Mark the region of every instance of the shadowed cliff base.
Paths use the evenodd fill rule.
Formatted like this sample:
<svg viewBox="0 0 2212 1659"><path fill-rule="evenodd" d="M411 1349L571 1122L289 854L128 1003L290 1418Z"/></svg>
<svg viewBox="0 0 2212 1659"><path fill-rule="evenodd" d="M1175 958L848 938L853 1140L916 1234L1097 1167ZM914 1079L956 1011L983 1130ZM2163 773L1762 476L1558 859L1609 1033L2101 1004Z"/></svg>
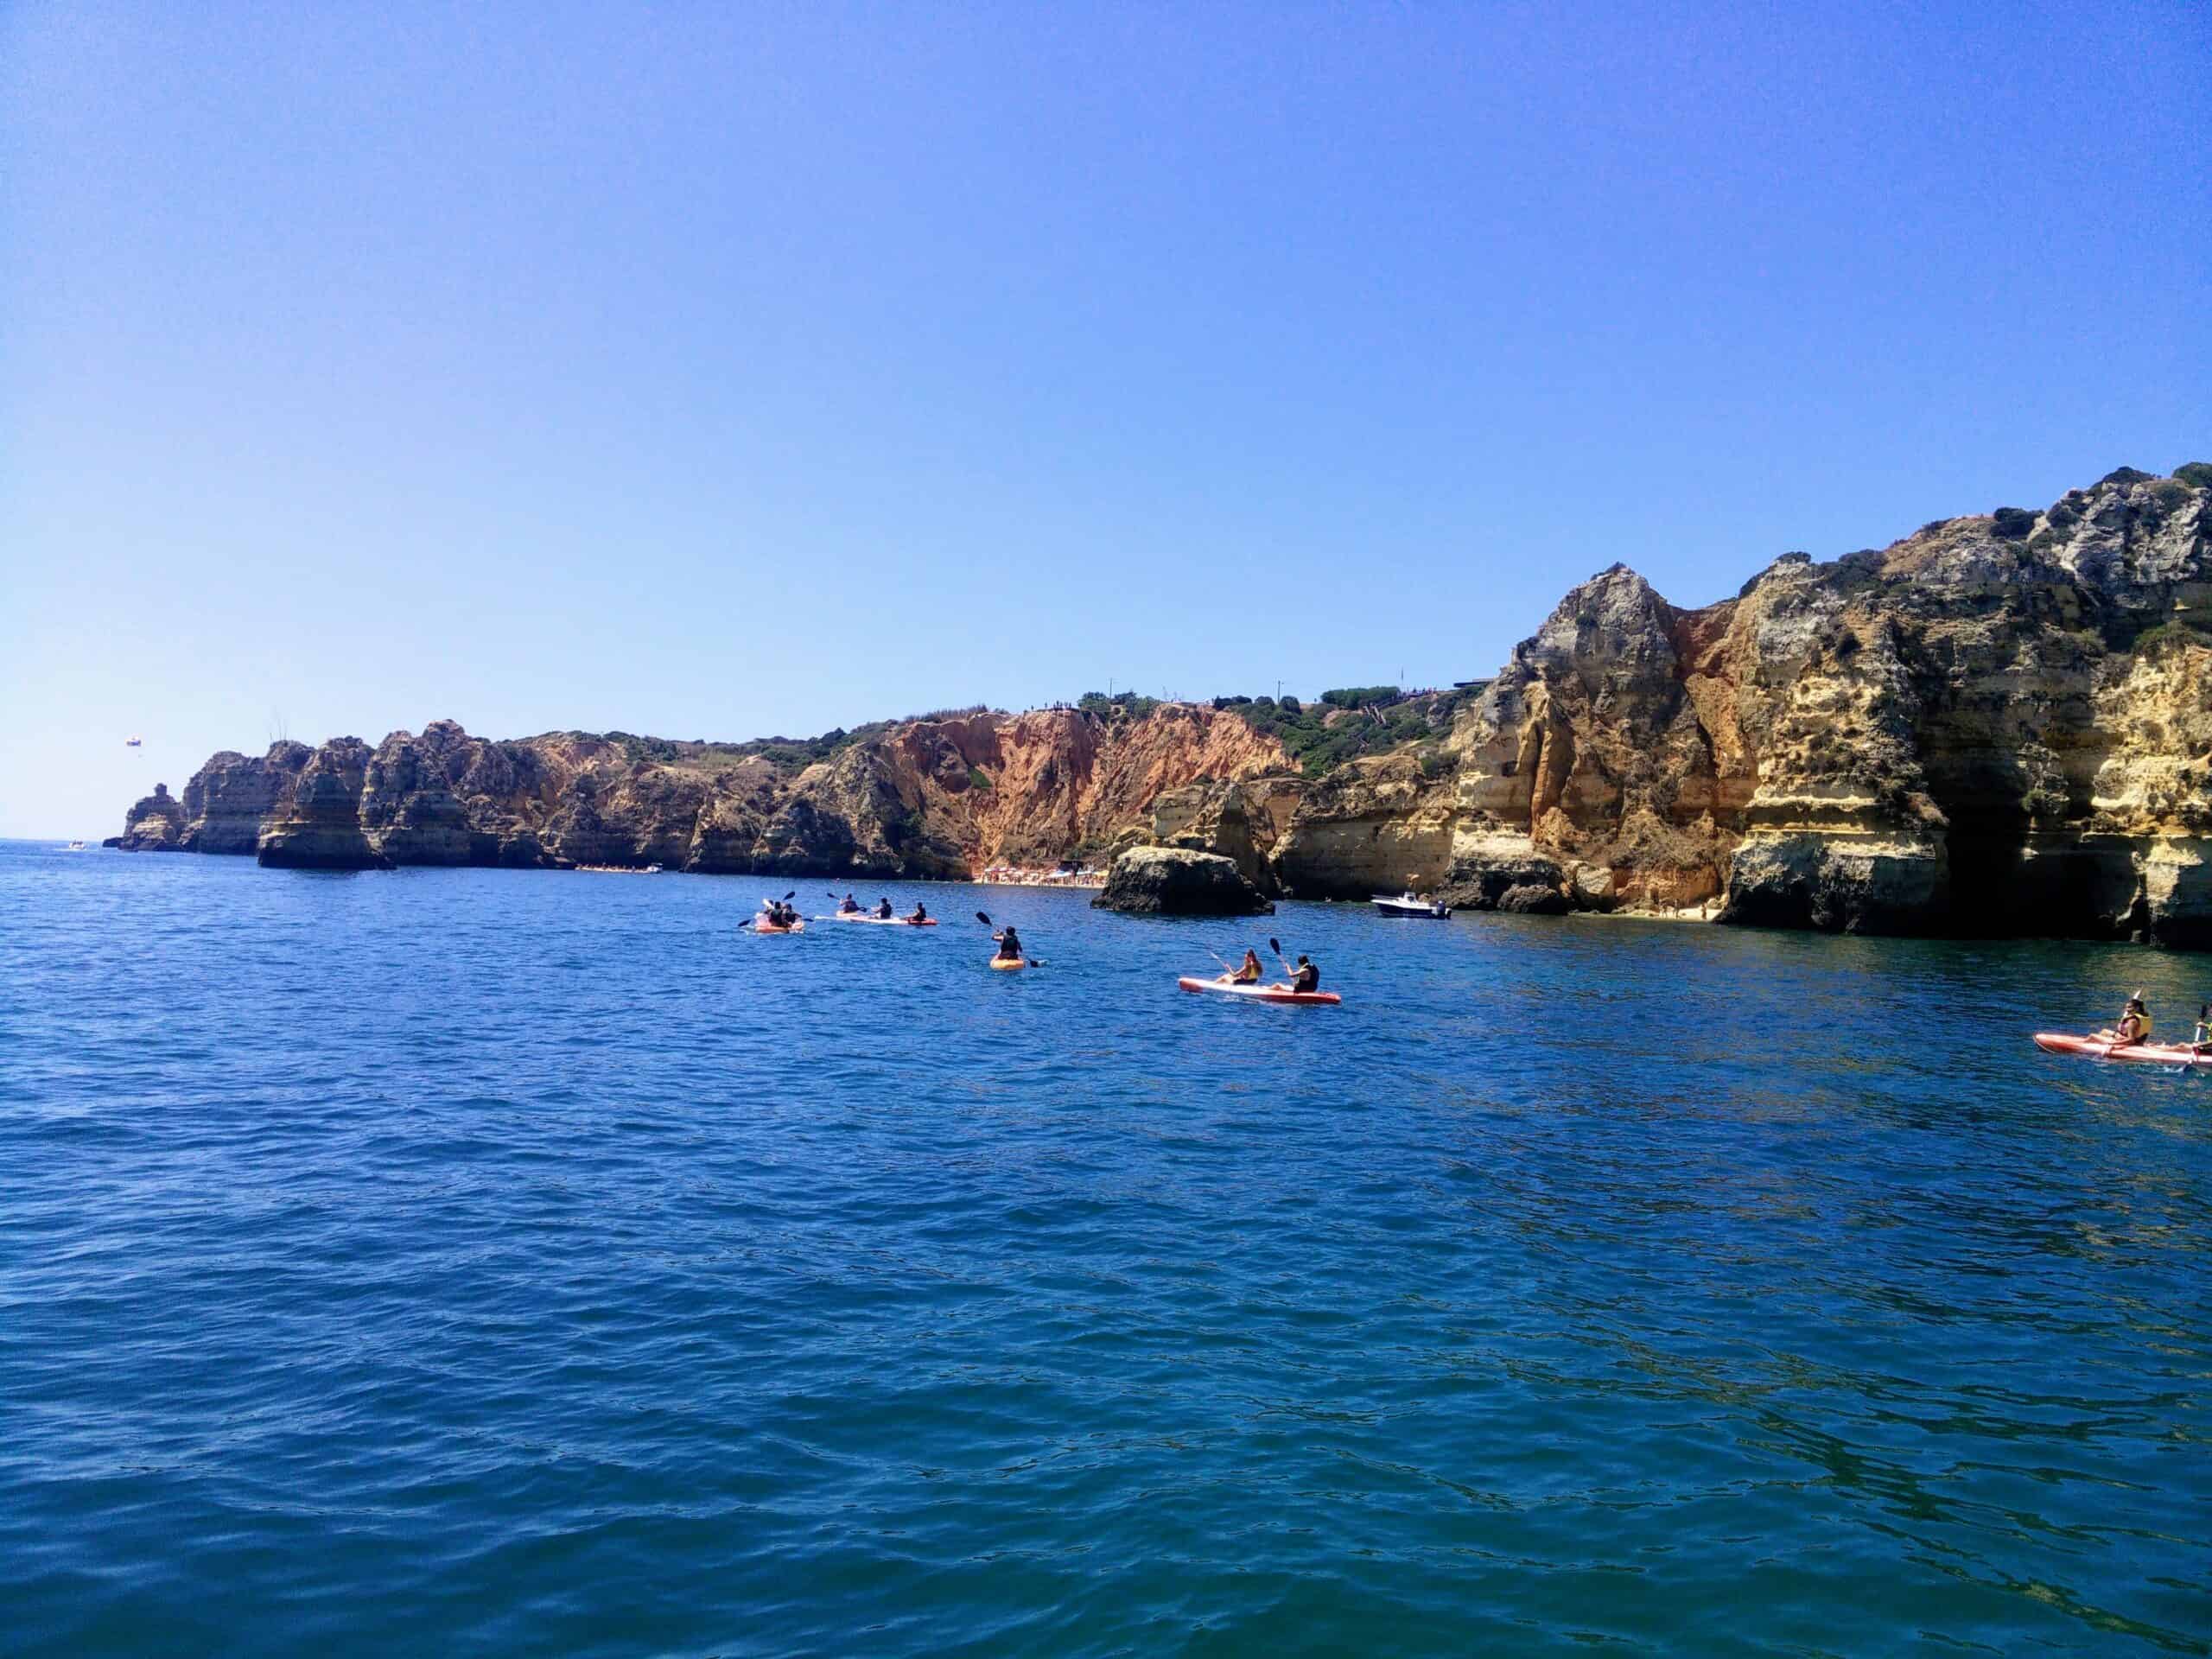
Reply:
<svg viewBox="0 0 2212 1659"><path fill-rule="evenodd" d="M1355 898L1415 885L1461 907L1674 912L1713 904L1728 923L1842 931L2065 937L2212 946L2212 467L2159 477L2124 467L2039 511L2013 508L1934 523L1897 543L1826 563L1789 553L1718 604L1682 610L1620 563L1574 588L1496 676L1437 692L1357 687L1320 699L1223 697L1206 706L1121 697L1018 715L964 709L806 740L721 745L574 733L492 743L444 721L370 747L354 739L213 757L175 798L161 788L132 808L118 844L131 850L253 851L272 866L596 865L836 877L965 877L988 865L1091 861L1147 844L1221 855L1259 895Z"/></svg>

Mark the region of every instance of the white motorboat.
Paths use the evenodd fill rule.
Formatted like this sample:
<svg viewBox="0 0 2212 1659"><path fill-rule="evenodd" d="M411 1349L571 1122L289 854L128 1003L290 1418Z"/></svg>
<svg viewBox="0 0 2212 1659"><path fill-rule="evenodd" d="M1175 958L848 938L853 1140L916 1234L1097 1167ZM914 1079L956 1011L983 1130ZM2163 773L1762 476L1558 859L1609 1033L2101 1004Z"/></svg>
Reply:
<svg viewBox="0 0 2212 1659"><path fill-rule="evenodd" d="M1376 909L1384 916L1403 918L1443 919L1450 916L1452 908L1447 905L1418 893L1409 888L1399 896L1373 895L1371 901Z"/></svg>

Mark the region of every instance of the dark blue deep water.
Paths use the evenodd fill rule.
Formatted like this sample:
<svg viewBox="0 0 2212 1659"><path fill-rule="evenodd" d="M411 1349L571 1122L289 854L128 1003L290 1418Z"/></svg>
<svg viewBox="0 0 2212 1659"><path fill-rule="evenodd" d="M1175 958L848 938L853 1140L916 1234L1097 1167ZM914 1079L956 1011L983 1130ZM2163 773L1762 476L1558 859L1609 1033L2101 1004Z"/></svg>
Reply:
<svg viewBox="0 0 2212 1659"><path fill-rule="evenodd" d="M0 1649L22 1654L787 1654L2169 1653L2212 1652L2212 1079L2042 1056L2030 1030L2100 1020L2140 983L2166 1031L2212 988L2212 960L2100 947L1865 941L1587 919L1386 923L1355 907L1295 907L1258 925L1148 922L1092 913L1078 894L927 887L932 910L1013 917L1046 968L995 975L980 926L741 936L762 881L459 871L340 875L0 845ZM1173 978L1271 931L1322 960L1342 1009L1270 1009L1178 994Z"/></svg>

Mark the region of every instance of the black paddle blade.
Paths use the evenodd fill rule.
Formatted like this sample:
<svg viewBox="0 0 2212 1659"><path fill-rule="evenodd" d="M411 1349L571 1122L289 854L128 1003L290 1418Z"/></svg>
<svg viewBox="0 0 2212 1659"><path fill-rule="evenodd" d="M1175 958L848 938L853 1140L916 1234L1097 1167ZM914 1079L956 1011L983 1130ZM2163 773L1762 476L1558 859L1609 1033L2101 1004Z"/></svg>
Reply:
<svg viewBox="0 0 2212 1659"><path fill-rule="evenodd" d="M984 912L978 911L976 914L980 922L987 927L992 926L991 918Z"/></svg>
<svg viewBox="0 0 2212 1659"><path fill-rule="evenodd" d="M1269 941L1272 952L1279 957L1283 954L1278 939L1271 936Z"/></svg>
<svg viewBox="0 0 2212 1659"><path fill-rule="evenodd" d="M785 896L784 894L784 899L786 902L795 896L796 890L788 891Z"/></svg>

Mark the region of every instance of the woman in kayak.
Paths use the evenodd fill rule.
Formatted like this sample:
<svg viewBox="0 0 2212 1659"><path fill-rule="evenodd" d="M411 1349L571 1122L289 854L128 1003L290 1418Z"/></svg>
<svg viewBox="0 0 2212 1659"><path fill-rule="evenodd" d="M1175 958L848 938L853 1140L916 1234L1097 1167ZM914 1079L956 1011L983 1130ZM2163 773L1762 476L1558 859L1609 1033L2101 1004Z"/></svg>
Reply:
<svg viewBox="0 0 2212 1659"><path fill-rule="evenodd" d="M1000 946L995 959L1002 961L1020 961L1023 959L1023 949L1014 925L1008 925L993 936Z"/></svg>
<svg viewBox="0 0 2212 1659"><path fill-rule="evenodd" d="M2120 1046L2139 1045L2149 1041L2152 1031L2152 1019L2139 994L2128 999L2121 1016L2114 1027L2101 1031L2095 1034L2095 1039Z"/></svg>
<svg viewBox="0 0 2212 1659"><path fill-rule="evenodd" d="M1239 984L1256 983L1263 977L1263 969L1255 950L1248 948L1243 963L1230 973L1219 976L1223 982Z"/></svg>

